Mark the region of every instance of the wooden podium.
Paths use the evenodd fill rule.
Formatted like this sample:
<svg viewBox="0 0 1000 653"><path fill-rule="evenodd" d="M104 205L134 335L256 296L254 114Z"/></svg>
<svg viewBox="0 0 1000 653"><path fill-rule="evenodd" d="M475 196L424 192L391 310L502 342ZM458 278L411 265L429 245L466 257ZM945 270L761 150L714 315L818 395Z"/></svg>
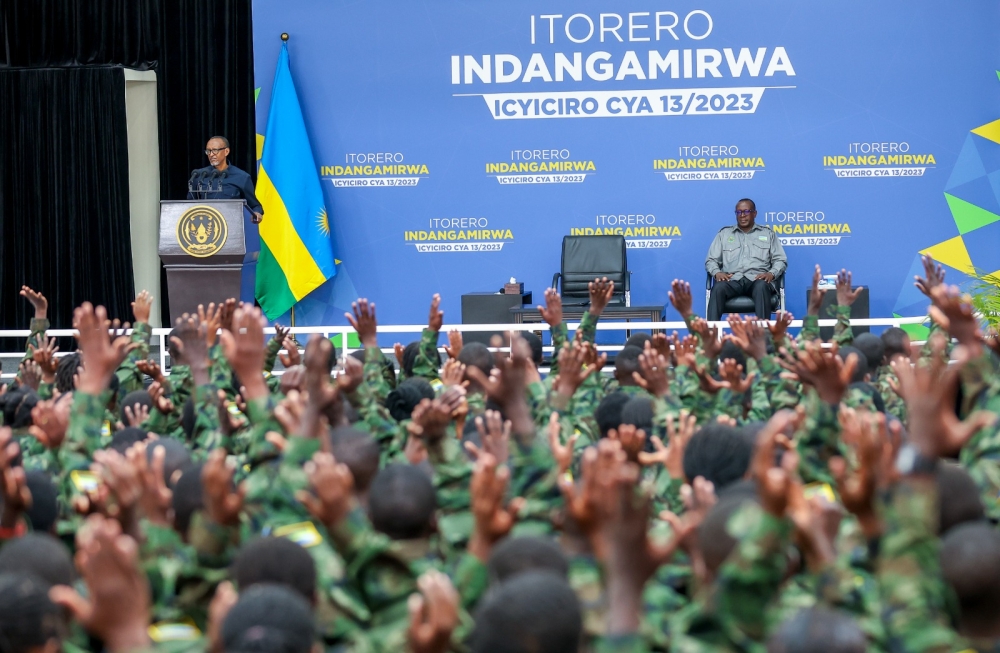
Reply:
<svg viewBox="0 0 1000 653"><path fill-rule="evenodd" d="M161 201L158 253L166 270L171 325L184 313L195 313L199 304L220 303L232 297L253 303L256 261L259 253L259 233L243 200L187 200L183 201Z"/></svg>

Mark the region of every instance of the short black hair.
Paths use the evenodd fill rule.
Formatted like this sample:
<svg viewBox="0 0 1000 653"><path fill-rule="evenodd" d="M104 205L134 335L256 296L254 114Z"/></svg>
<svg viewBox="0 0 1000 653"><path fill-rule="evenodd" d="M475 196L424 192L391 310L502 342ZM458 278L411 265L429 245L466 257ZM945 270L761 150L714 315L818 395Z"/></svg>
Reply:
<svg viewBox="0 0 1000 653"><path fill-rule="evenodd" d="M217 136L214 136L210 137L206 143L216 139L223 141L225 148L230 148L230 144L227 138L223 136L215 135Z"/></svg>
<svg viewBox="0 0 1000 653"><path fill-rule="evenodd" d="M312 604L316 602L316 567L313 558L305 548L286 538L269 536L257 538L244 545L239 552L232 566L232 575L241 593L253 586L265 583L283 585L293 590Z"/></svg>
<svg viewBox="0 0 1000 653"><path fill-rule="evenodd" d="M59 359L57 366L55 378L55 388L62 393L72 392L75 388L74 379L78 369L81 365L81 358L79 353L74 352Z"/></svg>
<svg viewBox="0 0 1000 653"><path fill-rule="evenodd" d="M495 546L488 562L489 577L492 583L501 583L520 573L533 570L548 570L564 578L568 578L569 563L558 544L553 539L542 537L508 537Z"/></svg>
<svg viewBox="0 0 1000 653"><path fill-rule="evenodd" d="M582 614L578 598L564 577L547 570L536 570L517 574L491 591L480 604L475 614L475 626L471 639L471 648L474 653L576 653L579 649L582 630Z"/></svg>
<svg viewBox="0 0 1000 653"><path fill-rule="evenodd" d="M1000 535L990 523L982 521L958 525L951 529L943 538L940 554L942 576L955 593L963 617L995 623L1000 617Z"/></svg>
<svg viewBox="0 0 1000 653"><path fill-rule="evenodd" d="M616 370L619 375L624 374L630 377L633 372L639 371L639 357L644 351L637 346L626 346L615 356L615 366Z"/></svg>
<svg viewBox="0 0 1000 653"><path fill-rule="evenodd" d="M476 367L488 377L495 365L494 355L485 344L477 342L471 342L463 345L458 357L459 361L469 367Z"/></svg>
<svg viewBox="0 0 1000 653"><path fill-rule="evenodd" d="M630 400L630 396L623 392L617 391L604 396L595 410L595 417L600 433L601 438L607 437L607 434L610 429L617 429L622 422L622 412L624 407Z"/></svg>
<svg viewBox="0 0 1000 653"><path fill-rule="evenodd" d="M851 346L839 347L838 356L842 361L846 362L848 358L851 354L855 354L857 358L857 363L851 380L853 383L862 382L869 371L866 355L856 348Z"/></svg>
<svg viewBox="0 0 1000 653"><path fill-rule="evenodd" d="M884 349L884 355L887 360L897 355L901 355L910 356L909 341L909 335L903 329L896 327L890 327L883 332L880 337L883 343Z"/></svg>
<svg viewBox="0 0 1000 653"><path fill-rule="evenodd" d="M413 368L419 351L420 345L420 341L414 341L409 343L404 347L401 365L401 370L405 378L409 378L413 376Z"/></svg>
<svg viewBox="0 0 1000 653"><path fill-rule="evenodd" d="M33 530L37 532L51 532L57 521L59 516L58 488L50 475L43 470L26 470L25 475L26 484L32 498L32 505L26 510L26 515L30 522Z"/></svg>
<svg viewBox="0 0 1000 653"><path fill-rule="evenodd" d="M393 539L399 540L423 537L429 530L437 506L434 486L428 475L418 467L405 464L393 464L386 467L376 475L371 485L369 495L369 509L373 527Z"/></svg>
<svg viewBox="0 0 1000 653"><path fill-rule="evenodd" d="M224 650L228 652L263 651L282 653L310 653L313 646L316 632L314 617L309 603L299 594L282 585L263 583L254 586L240 593L239 599L227 615L222 625L221 636Z"/></svg>
<svg viewBox="0 0 1000 653"><path fill-rule="evenodd" d="M871 333L862 333L854 338L852 346L860 352L864 358L869 372L875 372L882 364L885 354L885 347L881 338Z"/></svg>
<svg viewBox="0 0 1000 653"><path fill-rule="evenodd" d="M628 337L623 346L634 346L644 350L646 343L651 341L651 336L644 332L637 332Z"/></svg>
<svg viewBox="0 0 1000 653"><path fill-rule="evenodd" d="M746 370L747 361L745 352L740 347L730 340L727 340L722 343L718 357L718 360L723 360L732 359Z"/></svg>
<svg viewBox="0 0 1000 653"><path fill-rule="evenodd" d="M183 472L173 488L172 503L174 514L174 527L180 534L186 534L190 526L191 520L195 512L204 508L202 477L202 465L195 465L188 468Z"/></svg>
<svg viewBox="0 0 1000 653"><path fill-rule="evenodd" d="M965 468L957 464L941 461L937 466L936 475L939 497L938 505L939 511L939 532L942 536L954 527L964 523L985 520L985 510L978 485Z"/></svg>
<svg viewBox="0 0 1000 653"><path fill-rule="evenodd" d="M737 207L740 203L742 203L746 202L751 204L753 210L756 211L756 208L755 203L752 199L746 198L741 198L736 204Z"/></svg>
<svg viewBox="0 0 1000 653"><path fill-rule="evenodd" d="M164 479L169 488L175 483L174 476L176 472L185 470L194 464L191 453L185 444L173 438L162 438L148 442L146 451L147 461L151 464L156 449L162 448L164 452Z"/></svg>
<svg viewBox="0 0 1000 653"><path fill-rule="evenodd" d="M135 444L146 440L149 435L148 431L139 427L128 427L118 431L113 434L107 448L115 451L123 455L125 454L127 450Z"/></svg>
<svg viewBox="0 0 1000 653"><path fill-rule="evenodd" d="M767 653L863 653L868 650L867 638L856 621L848 614L821 606L815 606L801 610L782 623L769 639L767 645Z"/></svg>
<svg viewBox="0 0 1000 653"><path fill-rule="evenodd" d="M713 483L717 491L744 477L749 467L754 449L754 442L748 433L740 429L716 422L710 422L694 433L684 451L683 466L685 476L689 482L700 476Z"/></svg>
<svg viewBox="0 0 1000 653"><path fill-rule="evenodd" d="M31 411L38 403L37 393L30 387L23 385L0 396L0 406L2 406L4 425L16 429L22 429L32 425Z"/></svg>
<svg viewBox="0 0 1000 653"><path fill-rule="evenodd" d="M35 576L25 573L5 573L0 576L0 639L4 653L24 653L42 647L51 640L55 639L61 641L65 634L65 620L59 607L51 601L48 593L51 586Z"/></svg>
<svg viewBox="0 0 1000 653"><path fill-rule="evenodd" d="M529 332L521 332L520 337L527 342L531 350L531 356L532 360L536 366L541 366L543 359L543 344L541 339L535 333Z"/></svg>
<svg viewBox="0 0 1000 653"><path fill-rule="evenodd" d="M419 377L410 377L401 382L397 387L388 393L385 404L391 416L398 422L410 419L413 409L419 404L422 399L433 399L435 395L433 388L426 379Z"/></svg>
<svg viewBox="0 0 1000 653"><path fill-rule="evenodd" d="M61 585L72 586L77 577L70 552L66 545L54 536L47 533L33 532L8 542L0 551L0 574L21 573L28 573L43 581L49 586Z"/></svg>
<svg viewBox="0 0 1000 653"><path fill-rule="evenodd" d="M330 430L328 435L331 445L331 451L337 461L346 465L353 475L355 490L359 492L367 491L379 469L380 457L380 449L378 444L370 434L347 425Z"/></svg>
<svg viewBox="0 0 1000 653"><path fill-rule="evenodd" d="M120 410L120 419L124 424L126 420L125 408L133 409L136 404L143 406L152 411L153 409L152 400L149 394L146 390L136 390L126 394L122 399Z"/></svg>
<svg viewBox="0 0 1000 653"><path fill-rule="evenodd" d="M621 424L633 425L638 429L643 429L648 436L653 436L653 420L654 414L652 398L647 396L634 396L623 407L621 413Z"/></svg>

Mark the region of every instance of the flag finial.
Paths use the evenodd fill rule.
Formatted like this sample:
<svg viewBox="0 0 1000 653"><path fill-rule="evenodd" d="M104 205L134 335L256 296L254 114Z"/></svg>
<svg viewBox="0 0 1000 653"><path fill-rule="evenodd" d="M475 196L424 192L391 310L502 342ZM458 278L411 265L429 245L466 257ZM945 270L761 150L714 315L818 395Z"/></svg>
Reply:
<svg viewBox="0 0 1000 653"><path fill-rule="evenodd" d="M289 34L287 33L282 33L280 36L281 40L285 42L287 42L289 39Z"/></svg>

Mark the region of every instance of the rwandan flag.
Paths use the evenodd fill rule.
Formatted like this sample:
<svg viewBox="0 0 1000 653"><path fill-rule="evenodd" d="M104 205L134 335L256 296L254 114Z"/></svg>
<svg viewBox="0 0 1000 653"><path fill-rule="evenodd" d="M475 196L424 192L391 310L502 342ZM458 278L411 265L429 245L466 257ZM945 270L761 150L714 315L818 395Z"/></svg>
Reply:
<svg viewBox="0 0 1000 653"><path fill-rule="evenodd" d="M275 74L256 189L256 194L264 209L265 216L260 225L261 249L257 266L256 297L268 319L273 320L286 313L300 300L337 273L328 217L324 202L318 173L307 135L303 117L290 73L287 44L283 42Z"/></svg>

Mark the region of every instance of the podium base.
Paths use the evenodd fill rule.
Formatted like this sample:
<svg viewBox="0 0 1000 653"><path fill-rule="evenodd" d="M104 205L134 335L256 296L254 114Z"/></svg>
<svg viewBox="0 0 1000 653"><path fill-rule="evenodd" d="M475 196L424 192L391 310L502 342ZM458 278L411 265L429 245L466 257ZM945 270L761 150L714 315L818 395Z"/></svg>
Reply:
<svg viewBox="0 0 1000 653"><path fill-rule="evenodd" d="M199 303L206 306L209 302L222 303L229 298L241 296L242 264L209 266L175 265L166 266L167 286L171 326L185 313L196 314Z"/></svg>

